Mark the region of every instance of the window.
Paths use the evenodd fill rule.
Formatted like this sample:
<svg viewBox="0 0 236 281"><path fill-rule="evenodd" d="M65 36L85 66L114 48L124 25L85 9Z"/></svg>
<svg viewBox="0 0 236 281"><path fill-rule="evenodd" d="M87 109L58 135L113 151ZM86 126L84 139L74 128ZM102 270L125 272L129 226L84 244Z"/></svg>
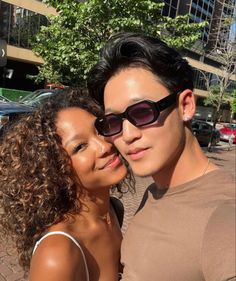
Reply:
<svg viewBox="0 0 236 281"><path fill-rule="evenodd" d="M198 130L200 126L199 125L198 123L194 122L192 124L192 128Z"/></svg>
<svg viewBox="0 0 236 281"><path fill-rule="evenodd" d="M175 8L177 8L178 0L172 0L172 6Z"/></svg>
<svg viewBox="0 0 236 281"><path fill-rule="evenodd" d="M197 17L201 18L201 12L199 11L198 10L196 14L197 16Z"/></svg>
<svg viewBox="0 0 236 281"><path fill-rule="evenodd" d="M175 18L176 14L176 10L172 9L170 11L170 15L168 15L172 18Z"/></svg>
<svg viewBox="0 0 236 281"><path fill-rule="evenodd" d="M0 37L6 40L8 44L20 47L27 48L31 48L31 40L39 30L40 26L48 24L46 17L29 10L13 5L1 1L0 12L0 26L3 26L0 30Z"/></svg>
<svg viewBox="0 0 236 281"><path fill-rule="evenodd" d="M210 126L206 124L201 124L201 129L203 130L207 130L205 131L210 130L211 130L211 126Z"/></svg>
<svg viewBox="0 0 236 281"><path fill-rule="evenodd" d="M203 8L206 12L208 8L208 5L205 3L204 2Z"/></svg>

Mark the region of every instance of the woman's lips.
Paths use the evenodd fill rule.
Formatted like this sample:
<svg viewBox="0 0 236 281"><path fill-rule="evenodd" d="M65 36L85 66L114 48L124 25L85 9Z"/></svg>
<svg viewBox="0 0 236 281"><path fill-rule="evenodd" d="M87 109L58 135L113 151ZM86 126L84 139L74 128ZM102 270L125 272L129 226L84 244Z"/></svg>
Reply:
<svg viewBox="0 0 236 281"><path fill-rule="evenodd" d="M114 168L118 166L119 164L120 166L121 161L120 157L117 155L116 155L113 157L107 162L103 168Z"/></svg>

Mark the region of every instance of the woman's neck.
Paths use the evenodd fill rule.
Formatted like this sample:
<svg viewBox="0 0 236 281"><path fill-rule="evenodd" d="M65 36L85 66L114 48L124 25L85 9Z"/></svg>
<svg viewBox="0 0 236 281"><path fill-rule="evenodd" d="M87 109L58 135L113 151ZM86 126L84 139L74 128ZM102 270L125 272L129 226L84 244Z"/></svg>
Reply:
<svg viewBox="0 0 236 281"><path fill-rule="evenodd" d="M79 199L81 203L81 209L79 213L79 217L86 219L87 221L92 223L101 220L106 221L109 225L110 221L110 194L109 189L106 189L97 191L90 192L90 191L85 194L79 198Z"/></svg>

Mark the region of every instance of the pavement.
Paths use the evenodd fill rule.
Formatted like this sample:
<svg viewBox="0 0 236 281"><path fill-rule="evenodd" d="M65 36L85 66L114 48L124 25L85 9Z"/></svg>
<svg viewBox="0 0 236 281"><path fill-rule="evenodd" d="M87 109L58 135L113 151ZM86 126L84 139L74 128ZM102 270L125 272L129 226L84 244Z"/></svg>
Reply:
<svg viewBox="0 0 236 281"><path fill-rule="evenodd" d="M8 242L0 240L0 281L26 281L27 279L25 278L22 270L18 264L17 255L13 243L9 241ZM235 176L236 166L236 145L230 148L227 143L222 142L218 145L209 153L204 147L203 149L210 160L220 167L224 168ZM125 209L124 223L123 224L122 231L124 234L135 212L138 207L141 200L144 192L147 186L152 182L152 178L136 178L136 194L125 194L122 199Z"/></svg>

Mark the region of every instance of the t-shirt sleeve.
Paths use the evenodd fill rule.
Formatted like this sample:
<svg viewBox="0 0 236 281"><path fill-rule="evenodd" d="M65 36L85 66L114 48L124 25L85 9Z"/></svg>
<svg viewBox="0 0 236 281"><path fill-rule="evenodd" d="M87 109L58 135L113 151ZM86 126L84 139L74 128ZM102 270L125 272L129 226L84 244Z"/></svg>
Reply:
<svg viewBox="0 0 236 281"><path fill-rule="evenodd" d="M214 211L210 218L205 231L203 239L202 252L202 267L205 280L210 281L236 281L236 239L235 235L236 223L236 215L235 202L229 202L221 205Z"/></svg>

